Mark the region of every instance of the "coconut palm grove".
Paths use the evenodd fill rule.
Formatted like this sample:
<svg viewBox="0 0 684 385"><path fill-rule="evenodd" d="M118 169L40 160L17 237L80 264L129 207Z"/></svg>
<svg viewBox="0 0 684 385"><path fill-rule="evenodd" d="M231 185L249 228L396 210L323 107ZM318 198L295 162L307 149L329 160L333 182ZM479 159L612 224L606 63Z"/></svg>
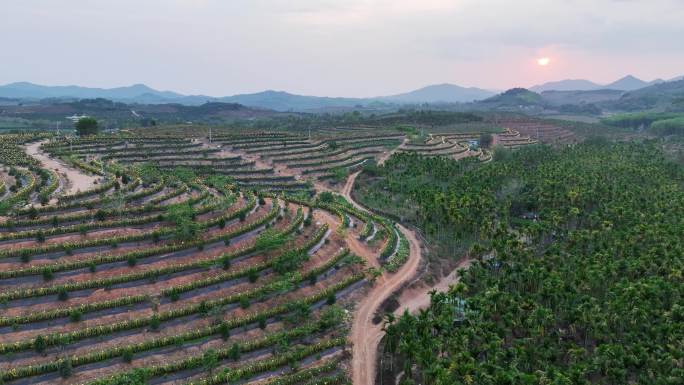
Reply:
<svg viewBox="0 0 684 385"><path fill-rule="evenodd" d="M480 168L465 164L456 165L423 158L395 159L377 172L382 176L367 193L372 200L386 188L415 203L417 209L411 218L429 234L439 235L446 227L454 238L460 239L472 263L461 275L461 281L446 292L432 293L430 306L414 315L386 316L384 350L391 357L386 369L391 373L402 372L406 383L449 384L675 384L684 378L682 363L684 328L682 270L684 211L682 168L668 162L652 145L627 143L586 143L556 151L542 146L513 152ZM435 180L426 185L425 176Z"/></svg>

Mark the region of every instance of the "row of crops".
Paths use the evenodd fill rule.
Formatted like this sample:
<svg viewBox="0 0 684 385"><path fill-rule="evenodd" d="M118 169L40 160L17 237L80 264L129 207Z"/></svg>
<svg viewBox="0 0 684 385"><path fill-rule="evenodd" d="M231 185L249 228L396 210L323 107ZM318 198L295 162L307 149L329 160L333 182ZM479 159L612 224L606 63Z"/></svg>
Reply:
<svg viewBox="0 0 684 385"><path fill-rule="evenodd" d="M150 164L163 171L171 171L181 168L200 175L224 175L243 188L277 192L284 191L296 192L311 189L306 182L298 181L292 177L275 175L272 168L260 167L253 162L237 156L226 155L216 142L210 143L196 139L185 139L170 137L110 137L103 136L76 140L60 139L44 145L45 150L54 156L69 160L74 165L94 174L106 164L129 165L139 165Z"/></svg>
<svg viewBox="0 0 684 385"><path fill-rule="evenodd" d="M422 140L402 144L397 150L399 152L416 154L428 157L441 156L457 160L469 157L476 158L482 162L489 162L492 158L492 153L488 148L493 146L506 149L517 149L529 145L537 144L537 141L522 135L517 131L506 128L503 132L493 134L485 135L490 143L481 143L483 140L483 134L476 132L442 133L432 133Z"/></svg>
<svg viewBox="0 0 684 385"><path fill-rule="evenodd" d="M395 254L398 242L388 221L344 208L342 202L329 203L306 194L284 195L299 192L260 184L268 178L278 185L274 174L230 174L219 167L250 162L246 159L220 156L220 151L203 152L207 144L167 137L141 137L111 138L106 136L73 140L57 139L44 143L43 149L88 173L101 172L100 182L88 190L68 195L54 190L46 204L31 200L9 206L0 223L0 381L5 384L218 384L258 382L272 384L347 384L348 343L346 336L352 299L366 280L364 259L349 252L346 241L350 236L362 240L370 255L383 259ZM34 165L40 181L40 166L29 157L20 169ZM16 143L18 158L24 142Z"/></svg>
<svg viewBox="0 0 684 385"><path fill-rule="evenodd" d="M361 129L355 130L354 135L348 135L347 130L328 129L324 131L318 131L314 137L309 137L280 133L258 133L251 136L227 134L215 137L214 141L236 153L255 157L288 175L297 175L304 179L315 180L331 180L335 182L340 182L352 171L361 167L366 164L376 160L402 143L404 135L393 130L381 131L369 129Z"/></svg>

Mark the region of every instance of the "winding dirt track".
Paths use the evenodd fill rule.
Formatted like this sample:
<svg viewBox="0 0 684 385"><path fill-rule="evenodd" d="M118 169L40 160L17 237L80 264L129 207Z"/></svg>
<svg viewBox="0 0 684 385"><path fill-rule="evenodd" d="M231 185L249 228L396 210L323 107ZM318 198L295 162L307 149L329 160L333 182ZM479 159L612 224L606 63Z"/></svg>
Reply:
<svg viewBox="0 0 684 385"><path fill-rule="evenodd" d="M450 285L453 285L459 282L460 278L457 272L461 269L467 269L473 261L470 259L462 259L451 273L441 279L438 283L433 286L423 285L416 288L410 288L403 290L398 299L400 305L394 312L395 316L400 316L407 309L410 313L414 313L419 310L429 307L430 303L430 292L434 290L439 292L448 291Z"/></svg>
<svg viewBox="0 0 684 385"><path fill-rule="evenodd" d="M97 177L85 174L79 170L66 165L50 157L41 150L40 146L47 141L32 142L26 146L26 153L39 161L44 168L51 169L57 171L60 175L64 175L67 182L67 186L63 186L62 191L67 194L71 194L80 191L84 191L93 187Z"/></svg>
<svg viewBox="0 0 684 385"><path fill-rule="evenodd" d="M352 369L352 379L354 385L372 385L375 380L375 367L378 345L383 335L382 324L373 324L374 315L383 302L404 284L415 276L422 257L420 245L414 232L397 223L399 229L410 243L410 251L408 259L396 273L386 273L379 277L370 291L360 303L356 309L350 337L353 348ZM351 198L351 190L360 171L350 175L341 193L349 201L360 210L367 211Z"/></svg>

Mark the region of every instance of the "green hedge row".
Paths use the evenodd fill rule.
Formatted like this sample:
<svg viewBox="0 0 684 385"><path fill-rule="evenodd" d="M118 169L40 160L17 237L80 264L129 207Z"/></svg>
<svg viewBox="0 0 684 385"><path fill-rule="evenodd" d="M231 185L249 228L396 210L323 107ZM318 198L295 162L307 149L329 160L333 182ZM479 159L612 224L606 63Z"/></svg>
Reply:
<svg viewBox="0 0 684 385"><path fill-rule="evenodd" d="M108 359L121 355L128 350L139 352L178 344L203 338L220 333L226 329L233 329L289 312L301 306L309 306L324 299L358 281L363 278L363 274L357 274L348 277L342 281L317 293L298 300L294 300L247 315L226 320L219 324L205 327L176 335L150 339L134 345L116 347L96 352L70 358L72 365L76 366ZM67 333L55 334L45 337L45 346L53 346L93 337L108 335L115 332L145 326L149 323L148 319L136 319ZM50 362L43 364L26 366L22 368L14 368L7 372L3 373L2 380L11 380L51 372L58 369L57 362ZM1 344L0 353L21 351L33 348L34 339L7 344Z"/></svg>
<svg viewBox="0 0 684 385"><path fill-rule="evenodd" d="M194 262L167 266L162 268L146 270L144 271L110 277L44 287L19 289L5 292L0 294L0 302L4 301L41 296L57 294L64 291L73 291L87 289L107 287L113 285L137 280L157 277L161 275L170 274L190 269L201 267L206 267L216 262L212 260L203 260ZM268 214L254 222L244 225L233 231L229 234L218 237L218 239L228 239L248 232L271 220L277 216L278 210L275 206ZM197 245L196 241L189 244ZM181 243L186 248L188 244Z"/></svg>

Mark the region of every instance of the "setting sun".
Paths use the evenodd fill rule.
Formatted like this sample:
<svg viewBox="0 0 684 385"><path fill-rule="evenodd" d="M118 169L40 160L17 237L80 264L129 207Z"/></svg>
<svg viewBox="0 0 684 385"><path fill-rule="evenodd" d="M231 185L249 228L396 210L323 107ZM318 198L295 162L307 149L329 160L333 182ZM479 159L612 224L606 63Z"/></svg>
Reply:
<svg viewBox="0 0 684 385"><path fill-rule="evenodd" d="M551 60L547 57L542 57L537 60L538 65L542 66L546 66L549 65L550 61Z"/></svg>

